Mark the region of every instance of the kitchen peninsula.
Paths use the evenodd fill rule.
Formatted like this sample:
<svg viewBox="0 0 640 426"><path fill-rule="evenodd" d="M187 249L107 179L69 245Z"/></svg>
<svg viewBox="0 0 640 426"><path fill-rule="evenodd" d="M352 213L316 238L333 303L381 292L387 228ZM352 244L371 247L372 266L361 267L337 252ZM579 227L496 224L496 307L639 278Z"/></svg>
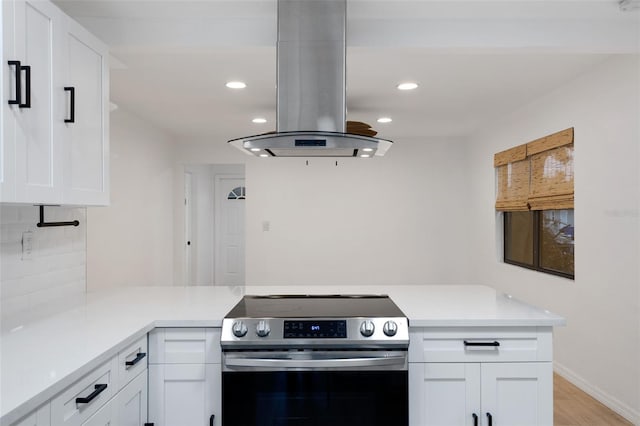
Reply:
<svg viewBox="0 0 640 426"><path fill-rule="evenodd" d="M516 362L531 365L543 365L548 375L543 381L550 383L552 367L552 327L565 325L564 318L548 311L534 307L482 285L452 285L398 286L307 286L303 288L287 286L205 287L133 287L97 293L88 293L83 304L45 319L3 318L1 357L2 367L0 424L9 426L37 409L96 368L155 329L178 327L201 328L219 328L225 315L244 294L388 294L408 317L410 326L410 401L418 401L424 391L424 381L429 379L420 372L432 362L454 367L454 363L476 362L480 365L487 363ZM502 347L494 352L458 350L456 339L505 339ZM547 405L543 412L552 412L551 387L542 401ZM411 424L418 424L422 414L411 409ZM216 340L213 344L219 352L219 344Z"/></svg>

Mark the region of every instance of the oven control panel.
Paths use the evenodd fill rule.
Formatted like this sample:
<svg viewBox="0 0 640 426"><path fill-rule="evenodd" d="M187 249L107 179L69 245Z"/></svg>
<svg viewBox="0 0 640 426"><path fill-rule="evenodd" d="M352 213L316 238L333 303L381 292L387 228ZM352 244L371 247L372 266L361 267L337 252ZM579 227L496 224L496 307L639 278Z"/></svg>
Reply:
<svg viewBox="0 0 640 426"><path fill-rule="evenodd" d="M347 338L346 327L346 320L318 320L314 321L310 320L285 320L283 330L283 338L287 339L290 338Z"/></svg>
<svg viewBox="0 0 640 426"><path fill-rule="evenodd" d="M223 348L249 349L255 346L276 348L287 347L303 348L310 347L355 347L359 345L369 348L404 348L408 346L409 338L408 334L409 326L407 318L402 317L370 318L303 318L224 318L222 326L221 344Z"/></svg>

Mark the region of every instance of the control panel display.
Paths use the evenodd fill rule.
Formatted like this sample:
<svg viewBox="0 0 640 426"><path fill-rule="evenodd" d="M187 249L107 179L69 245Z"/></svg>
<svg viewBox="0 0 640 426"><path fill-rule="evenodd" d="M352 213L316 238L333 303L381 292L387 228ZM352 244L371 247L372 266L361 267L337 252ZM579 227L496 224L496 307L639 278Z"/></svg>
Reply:
<svg viewBox="0 0 640 426"><path fill-rule="evenodd" d="M346 329L346 320L323 320L319 321L299 320L284 320L284 338L347 338Z"/></svg>

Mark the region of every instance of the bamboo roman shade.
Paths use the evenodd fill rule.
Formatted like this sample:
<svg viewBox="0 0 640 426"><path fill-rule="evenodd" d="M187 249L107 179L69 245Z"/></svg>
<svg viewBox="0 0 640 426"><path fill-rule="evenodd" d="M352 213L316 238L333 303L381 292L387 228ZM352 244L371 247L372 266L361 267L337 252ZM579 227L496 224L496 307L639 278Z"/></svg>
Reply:
<svg viewBox="0 0 640 426"><path fill-rule="evenodd" d="M507 150L494 155L494 165L496 172L497 194L495 208L500 211L548 210L557 209L572 209L574 197L574 146L573 127Z"/></svg>

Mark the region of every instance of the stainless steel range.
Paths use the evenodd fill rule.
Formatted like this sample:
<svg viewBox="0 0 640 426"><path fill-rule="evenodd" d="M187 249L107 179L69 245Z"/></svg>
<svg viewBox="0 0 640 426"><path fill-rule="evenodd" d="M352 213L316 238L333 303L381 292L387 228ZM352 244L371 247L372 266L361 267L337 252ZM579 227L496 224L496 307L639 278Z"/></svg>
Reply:
<svg viewBox="0 0 640 426"><path fill-rule="evenodd" d="M223 319L221 344L223 353L222 380L223 426L272 425L285 426L302 425L330 425L335 426L360 424L401 426L408 424L408 319L387 295L276 295L272 296L245 296Z"/></svg>

